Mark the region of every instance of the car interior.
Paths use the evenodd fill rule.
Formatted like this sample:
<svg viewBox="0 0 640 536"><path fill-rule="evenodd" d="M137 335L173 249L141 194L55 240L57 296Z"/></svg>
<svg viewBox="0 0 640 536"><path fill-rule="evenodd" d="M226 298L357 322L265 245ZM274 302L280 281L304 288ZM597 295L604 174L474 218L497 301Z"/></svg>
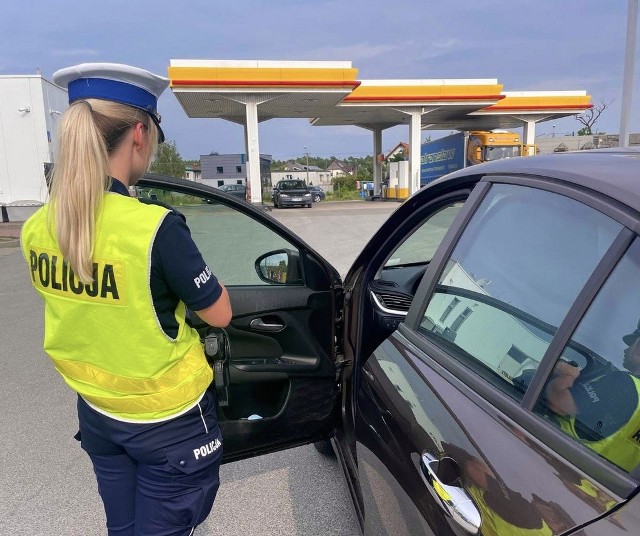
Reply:
<svg viewBox="0 0 640 536"><path fill-rule="evenodd" d="M366 346L363 350L363 355L368 355L398 327L404 320L420 283L436 250L456 215L463 206L464 200L456 200L434 209L430 209L427 214L420 214L412 221L407 221L404 228L399 230L403 238L383 260L380 268L368 285L369 301L372 312L371 319L371 326L368 330L371 336L364 337Z"/></svg>

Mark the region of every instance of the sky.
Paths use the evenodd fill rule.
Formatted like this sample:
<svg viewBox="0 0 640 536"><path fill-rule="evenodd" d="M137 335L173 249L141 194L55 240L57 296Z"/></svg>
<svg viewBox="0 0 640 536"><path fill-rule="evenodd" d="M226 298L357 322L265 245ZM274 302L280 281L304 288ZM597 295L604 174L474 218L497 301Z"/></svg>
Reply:
<svg viewBox="0 0 640 536"><path fill-rule="evenodd" d="M496 78L505 91L586 90L594 103L608 105L594 129L617 134L620 124L628 0L455 1L399 0L390 3L377 0L233 0L225 2L209 0L139 0L69 1L3 0L0 21L0 75L33 74L38 70L49 80L57 69L84 62L127 63L165 76L171 59L304 61L308 60L351 61L358 70L358 79ZM365 156L373 152L371 133L357 127L312 127L306 119L275 119L260 123L260 152L281 160L304 156L306 146L310 156L330 157ZM243 127L221 119L189 119L169 89L158 101L166 138L174 141L183 159L196 159L204 153L244 153ZM537 125L537 135L548 136L576 132L583 126L572 117ZM630 132L640 133L640 55L637 45ZM408 127L396 127L383 132L384 153L409 138ZM446 133L433 132L434 138Z"/></svg>

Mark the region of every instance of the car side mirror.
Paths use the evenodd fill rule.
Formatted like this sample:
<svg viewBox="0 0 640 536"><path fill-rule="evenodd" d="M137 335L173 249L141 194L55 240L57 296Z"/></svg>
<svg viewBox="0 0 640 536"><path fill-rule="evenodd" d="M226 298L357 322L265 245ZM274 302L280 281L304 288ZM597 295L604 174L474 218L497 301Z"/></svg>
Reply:
<svg viewBox="0 0 640 536"><path fill-rule="evenodd" d="M270 284L285 285L299 285L303 284L300 265L300 256L298 251L289 249L284 249L269 252L260 256L255 262L255 268L258 275L261 280Z"/></svg>

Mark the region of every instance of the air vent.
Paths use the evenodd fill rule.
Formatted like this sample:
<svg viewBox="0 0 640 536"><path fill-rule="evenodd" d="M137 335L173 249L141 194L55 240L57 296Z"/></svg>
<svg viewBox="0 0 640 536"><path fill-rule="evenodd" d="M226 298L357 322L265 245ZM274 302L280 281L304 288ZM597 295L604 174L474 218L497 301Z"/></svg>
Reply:
<svg viewBox="0 0 640 536"><path fill-rule="evenodd" d="M386 309L392 311L396 311L404 313L408 311L412 301L412 297L404 295L376 292L374 295L379 303Z"/></svg>

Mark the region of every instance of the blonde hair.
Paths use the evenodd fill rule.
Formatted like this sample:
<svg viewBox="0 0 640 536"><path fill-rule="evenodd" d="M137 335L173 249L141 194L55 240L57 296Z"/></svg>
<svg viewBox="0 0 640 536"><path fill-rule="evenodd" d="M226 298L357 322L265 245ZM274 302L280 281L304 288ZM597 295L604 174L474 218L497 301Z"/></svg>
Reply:
<svg viewBox="0 0 640 536"><path fill-rule="evenodd" d="M149 165L157 148L158 130L148 114L132 107L109 101L93 99L74 102L62 116L58 132L59 138L57 155L52 175L49 216L49 227L55 222L55 232L59 248L75 274L82 281L89 284L93 279L93 252L95 241L95 228L96 220L105 192L109 189L111 182L108 169L108 158L113 153L128 130L137 123L142 123L146 128L152 149L149 155Z"/></svg>

